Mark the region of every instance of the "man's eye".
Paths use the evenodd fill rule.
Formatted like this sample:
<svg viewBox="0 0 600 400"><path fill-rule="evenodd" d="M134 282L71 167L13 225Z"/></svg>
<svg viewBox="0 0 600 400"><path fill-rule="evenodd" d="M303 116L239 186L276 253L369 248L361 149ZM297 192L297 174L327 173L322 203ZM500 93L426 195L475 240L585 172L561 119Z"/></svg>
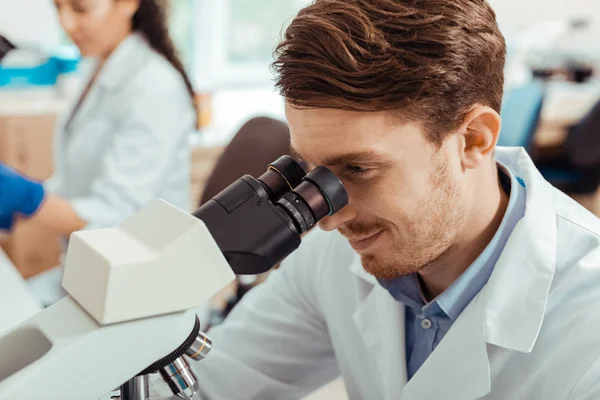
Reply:
<svg viewBox="0 0 600 400"><path fill-rule="evenodd" d="M355 165L346 165L345 168L345 172L351 175L358 176L366 175L370 170L370 169L365 168Z"/></svg>

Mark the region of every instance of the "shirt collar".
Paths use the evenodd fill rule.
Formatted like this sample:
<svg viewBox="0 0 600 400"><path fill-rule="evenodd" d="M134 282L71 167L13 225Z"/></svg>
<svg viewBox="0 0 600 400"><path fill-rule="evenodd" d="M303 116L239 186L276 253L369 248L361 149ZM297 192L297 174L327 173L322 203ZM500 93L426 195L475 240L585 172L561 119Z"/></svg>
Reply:
<svg viewBox="0 0 600 400"><path fill-rule="evenodd" d="M505 190L510 193L507 208L503 219L498 229L490 242L484 250L459 278L434 300L428 303L424 299L416 274L406 275L390 281L378 281L398 301L403 303L419 312L422 311L433 314L441 311L453 320L457 319L464 309L480 291L487 282L514 227L523 216L525 211L525 189L521 179L514 175L506 166L498 161L500 183Z"/></svg>
<svg viewBox="0 0 600 400"><path fill-rule="evenodd" d="M425 304L420 288L416 274L411 274L409 275L404 275L392 280L379 280L380 285L386 289L391 294L393 298L418 312L422 309Z"/></svg>

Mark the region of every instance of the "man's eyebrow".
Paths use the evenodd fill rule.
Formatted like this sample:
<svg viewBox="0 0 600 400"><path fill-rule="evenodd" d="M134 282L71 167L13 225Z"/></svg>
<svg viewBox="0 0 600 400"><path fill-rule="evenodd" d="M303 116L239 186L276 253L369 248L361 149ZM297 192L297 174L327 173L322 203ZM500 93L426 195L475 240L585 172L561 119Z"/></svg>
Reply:
<svg viewBox="0 0 600 400"><path fill-rule="evenodd" d="M380 154L376 152L367 150L365 151L360 151L347 153L329 157L325 158L322 162L324 166L335 166L349 164L374 163L384 163L384 157Z"/></svg>
<svg viewBox="0 0 600 400"><path fill-rule="evenodd" d="M324 159L321 165L328 167L331 166L335 166L347 164L362 163L384 163L384 157L380 154L374 151L364 150L366 151L360 151L331 156ZM296 150L293 146L290 146L290 155L295 159L300 162L308 163Z"/></svg>

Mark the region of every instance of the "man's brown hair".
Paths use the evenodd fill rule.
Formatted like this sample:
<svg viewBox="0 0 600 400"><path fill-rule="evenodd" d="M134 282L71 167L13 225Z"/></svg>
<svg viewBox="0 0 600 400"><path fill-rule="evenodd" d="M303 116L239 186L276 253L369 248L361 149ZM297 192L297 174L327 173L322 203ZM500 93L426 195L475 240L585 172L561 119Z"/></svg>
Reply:
<svg viewBox="0 0 600 400"><path fill-rule="evenodd" d="M276 60L273 65L277 78L276 85L289 104L301 108L331 108L359 111L373 111L396 110L404 117L423 121L432 140L439 143L449 131L458 127L464 116L474 104L484 104L500 112L503 91L506 44L497 24L494 12L485 0L318 0L301 11L291 23L275 52Z"/></svg>

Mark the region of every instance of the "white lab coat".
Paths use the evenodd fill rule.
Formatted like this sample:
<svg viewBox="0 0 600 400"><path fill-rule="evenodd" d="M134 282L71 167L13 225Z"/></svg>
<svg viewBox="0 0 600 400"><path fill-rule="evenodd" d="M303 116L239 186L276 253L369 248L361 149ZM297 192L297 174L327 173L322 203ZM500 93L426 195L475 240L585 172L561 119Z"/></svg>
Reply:
<svg viewBox="0 0 600 400"><path fill-rule="evenodd" d="M161 55L153 50L141 34L133 33L125 39L107 60L79 108L73 113L81 94L77 95L71 108L57 123L54 142L54 174L45 184L47 191L68 199L81 219L87 222L86 230L116 226L153 199L161 198L184 210L190 210L190 176L191 164L190 136L195 129L196 113L180 73ZM67 294L61 287L63 269L59 267L47 271L28 280L28 287L43 304L50 305ZM95 67L88 65L90 78Z"/></svg>
<svg viewBox="0 0 600 400"><path fill-rule="evenodd" d="M46 184L47 190L70 200L79 217L88 222L88 228L96 228L114 226L152 200L159 197L185 210L190 209L190 155L189 138L195 127L195 111L181 76L163 56L154 51L140 34L134 32L120 44L107 61L81 105L73 116L73 110L79 96L68 113L59 122L56 130L54 154L55 172Z"/></svg>
<svg viewBox="0 0 600 400"><path fill-rule="evenodd" d="M487 284L463 312L431 355L408 383L405 356L404 307L363 270L359 258L340 234L318 231L309 235L299 249L261 286L250 292L222 325L212 330L213 350L205 360L193 363L199 377L203 399L217 400L258 399L297 399L342 374L351 400L467 400L480 398L490 400L559 400L563 399L600 400L600 224L597 218L546 182L523 150L499 148L496 157L525 182L527 195L525 216L515 228Z"/></svg>

